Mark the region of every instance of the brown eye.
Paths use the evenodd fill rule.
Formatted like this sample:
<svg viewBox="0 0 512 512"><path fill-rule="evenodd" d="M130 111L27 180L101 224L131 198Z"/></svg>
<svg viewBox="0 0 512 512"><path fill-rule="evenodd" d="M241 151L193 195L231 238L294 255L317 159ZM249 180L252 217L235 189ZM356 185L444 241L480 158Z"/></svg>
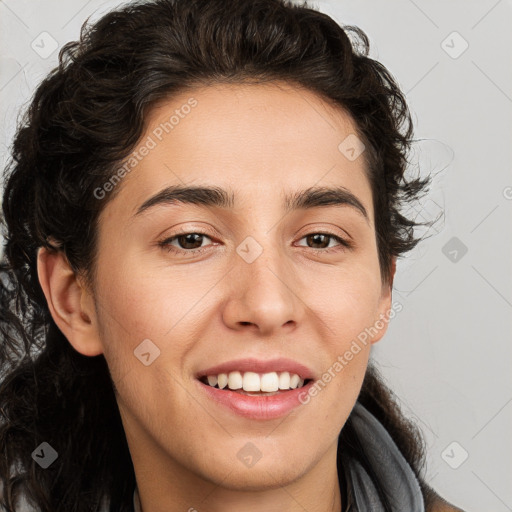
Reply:
<svg viewBox="0 0 512 512"><path fill-rule="evenodd" d="M321 252L326 252L337 251L342 250L346 248L351 248L351 244L344 239L336 235L329 233L311 233L303 237L303 239L306 239L307 247L317 250ZM334 246L330 246L330 242L333 240L338 244ZM300 246L305 247L304 244Z"/></svg>
<svg viewBox="0 0 512 512"><path fill-rule="evenodd" d="M203 242L205 238L211 240L211 237L203 233L197 232L192 232L190 233L182 233L168 238L158 243L158 245L169 252L172 252L182 254L193 254L197 252L202 252L202 250L207 248L207 246L203 246Z"/></svg>
<svg viewBox="0 0 512 512"><path fill-rule="evenodd" d="M312 248L327 248L329 244L329 238L333 238L328 235L320 233L316 233L318 234L311 234L306 236L308 243L312 243L315 247Z"/></svg>
<svg viewBox="0 0 512 512"><path fill-rule="evenodd" d="M178 241L180 248L187 249L194 249L198 248L202 246L202 242L205 235L198 233L190 233L188 234L180 235L174 238L174 239Z"/></svg>

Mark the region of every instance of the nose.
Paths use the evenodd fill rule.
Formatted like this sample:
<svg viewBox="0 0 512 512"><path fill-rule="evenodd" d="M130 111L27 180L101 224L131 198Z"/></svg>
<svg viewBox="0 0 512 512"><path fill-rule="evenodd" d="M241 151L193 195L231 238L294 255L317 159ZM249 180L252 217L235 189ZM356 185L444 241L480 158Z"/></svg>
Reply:
<svg viewBox="0 0 512 512"><path fill-rule="evenodd" d="M304 303L300 297L300 282L282 253L278 248L265 246L262 253L250 263L237 255L235 265L234 272L230 274L230 282L228 299L224 306L223 317L225 324L230 328L236 330L252 330L263 336L270 336L277 333L282 329L293 330L301 322L304 312Z"/></svg>

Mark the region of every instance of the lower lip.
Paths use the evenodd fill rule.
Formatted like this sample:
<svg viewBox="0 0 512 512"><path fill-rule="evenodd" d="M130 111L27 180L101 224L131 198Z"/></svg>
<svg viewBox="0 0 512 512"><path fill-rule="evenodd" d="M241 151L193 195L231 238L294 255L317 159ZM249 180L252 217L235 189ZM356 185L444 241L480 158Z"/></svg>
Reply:
<svg viewBox="0 0 512 512"><path fill-rule="evenodd" d="M279 418L285 415L297 407L304 404L298 398L307 395L309 388L315 383L312 381L300 388L282 392L278 394L269 396L250 396L224 389L222 390L215 388L196 380L204 392L214 401L226 407L236 414L250 419L259 420L269 420Z"/></svg>

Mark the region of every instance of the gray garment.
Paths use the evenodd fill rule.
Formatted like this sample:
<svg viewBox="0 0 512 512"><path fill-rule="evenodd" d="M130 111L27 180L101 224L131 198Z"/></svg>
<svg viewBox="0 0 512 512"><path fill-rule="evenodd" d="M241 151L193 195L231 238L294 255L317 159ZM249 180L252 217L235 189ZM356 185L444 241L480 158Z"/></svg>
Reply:
<svg viewBox="0 0 512 512"><path fill-rule="evenodd" d="M141 506L137 488L136 486L133 497L134 512L141 512Z"/></svg>
<svg viewBox="0 0 512 512"><path fill-rule="evenodd" d="M367 455L373 470L384 488L388 491L390 497L394 498L393 512L425 512L423 498L418 481L414 473L389 434L378 420L360 403L356 402L351 414L352 423L364 446L368 448ZM351 506L350 512L384 512L383 504L380 499L374 483L358 461L351 459L346 469L349 473L355 503ZM140 503L136 487L133 498L134 504L134 512L141 512Z"/></svg>
<svg viewBox="0 0 512 512"><path fill-rule="evenodd" d="M421 490L416 476L389 434L380 422L360 403L356 402L351 415L353 425L364 446L368 448L367 453L371 466L383 488L387 490L390 498L394 499L393 512L425 512L424 503ZM352 485L352 491L355 499L354 512L383 512L384 509L374 483L358 461L351 459L348 463L348 469Z"/></svg>

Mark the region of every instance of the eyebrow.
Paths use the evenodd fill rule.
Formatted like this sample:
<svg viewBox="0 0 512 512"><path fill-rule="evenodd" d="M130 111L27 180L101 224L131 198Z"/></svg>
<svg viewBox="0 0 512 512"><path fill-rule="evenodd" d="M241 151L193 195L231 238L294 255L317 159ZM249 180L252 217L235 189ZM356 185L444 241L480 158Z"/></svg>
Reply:
<svg viewBox="0 0 512 512"><path fill-rule="evenodd" d="M235 204L235 197L233 191L213 186L188 186L174 185L163 189L146 200L139 206L134 216L135 217L158 205L189 204L207 207L216 207L226 209L233 209ZM313 187L286 195L283 202L284 210L288 212L300 209L306 209L331 206L349 206L362 215L369 224L369 216L361 201L351 192L347 188L340 187Z"/></svg>

